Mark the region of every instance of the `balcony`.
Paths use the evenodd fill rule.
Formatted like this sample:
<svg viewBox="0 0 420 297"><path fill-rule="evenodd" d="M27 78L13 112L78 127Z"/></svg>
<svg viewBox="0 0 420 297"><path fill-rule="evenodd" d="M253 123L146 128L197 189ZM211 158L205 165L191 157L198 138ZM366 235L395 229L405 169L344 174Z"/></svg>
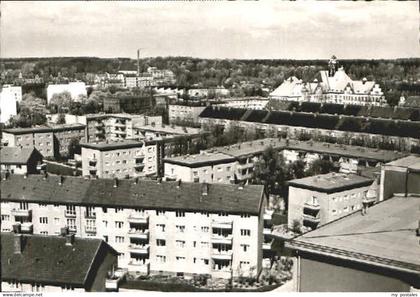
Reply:
<svg viewBox="0 0 420 297"><path fill-rule="evenodd" d="M263 242L263 250L271 250L273 242L273 240L268 242Z"/></svg>
<svg viewBox="0 0 420 297"><path fill-rule="evenodd" d="M12 216L18 217L22 217L29 218L32 216L32 210L26 209L12 209L11 212Z"/></svg>
<svg viewBox="0 0 420 297"><path fill-rule="evenodd" d="M308 202L304 203L304 208L314 211L318 211L320 210L320 206L319 204L309 203L311 202Z"/></svg>
<svg viewBox="0 0 420 297"><path fill-rule="evenodd" d="M266 235L272 235L272 231L271 228L263 228L263 234Z"/></svg>
<svg viewBox="0 0 420 297"><path fill-rule="evenodd" d="M148 244L146 245L142 245L130 244L129 247L129 252L131 253L140 254L144 255L149 254L149 250L150 246Z"/></svg>
<svg viewBox="0 0 420 297"><path fill-rule="evenodd" d="M145 231L133 229L129 231L128 234L130 238L139 239L148 240L149 232L148 230L143 230Z"/></svg>
<svg viewBox="0 0 420 297"><path fill-rule="evenodd" d="M217 218L212 221L212 228L227 229L232 229L233 224L233 220L230 218Z"/></svg>
<svg viewBox="0 0 420 297"><path fill-rule="evenodd" d="M21 224L21 232L24 233L29 234L33 234L33 224L28 222L26 222Z"/></svg>
<svg viewBox="0 0 420 297"><path fill-rule="evenodd" d="M85 226L85 232L91 234L96 234L97 230L96 226Z"/></svg>
<svg viewBox="0 0 420 297"><path fill-rule="evenodd" d="M212 234L211 241L212 243L219 244L227 244L232 245L232 242L233 236L234 235L230 234L226 236L214 234Z"/></svg>
<svg viewBox="0 0 420 297"><path fill-rule="evenodd" d="M96 122L94 125L95 128L103 128L104 126L105 125L101 122Z"/></svg>
<svg viewBox="0 0 420 297"><path fill-rule="evenodd" d="M143 163L135 163L134 168L139 169L146 167L145 166L145 164Z"/></svg>
<svg viewBox="0 0 420 297"><path fill-rule="evenodd" d="M115 122L114 126L117 127L121 128L125 128L126 126L126 124L124 123L119 122Z"/></svg>
<svg viewBox="0 0 420 297"><path fill-rule="evenodd" d="M264 218L264 220L270 221L272 220L272 216L274 212L274 210L270 210L266 209L263 216Z"/></svg>
<svg viewBox="0 0 420 297"><path fill-rule="evenodd" d="M239 164L235 167L239 170L245 170L251 168L255 167L254 166L254 163L250 162L250 163Z"/></svg>
<svg viewBox="0 0 420 297"><path fill-rule="evenodd" d="M76 212L74 211L66 211L68 210L64 211L64 216L68 218L75 218L76 216Z"/></svg>
<svg viewBox="0 0 420 297"><path fill-rule="evenodd" d="M138 272L142 274L149 274L150 268L150 264L149 260L138 260L132 259L128 264L128 270L134 272Z"/></svg>
<svg viewBox="0 0 420 297"><path fill-rule="evenodd" d="M316 224L320 223L320 219L319 217L315 217L310 215L304 214L303 216L303 220L311 223Z"/></svg>
<svg viewBox="0 0 420 297"><path fill-rule="evenodd" d="M94 212L89 212L85 211L84 213L84 217L88 219L96 219L96 213Z"/></svg>
<svg viewBox="0 0 420 297"><path fill-rule="evenodd" d="M129 223L142 224L148 224L149 219L148 215L142 212L134 212L129 215L128 220Z"/></svg>
<svg viewBox="0 0 420 297"><path fill-rule="evenodd" d="M90 161L89 159L88 165L91 167L95 167L97 163L97 160L95 159L91 159Z"/></svg>
<svg viewBox="0 0 420 297"><path fill-rule="evenodd" d="M233 251L231 250L224 251L222 250L213 249L211 255L212 258L218 260L230 260L232 259Z"/></svg>

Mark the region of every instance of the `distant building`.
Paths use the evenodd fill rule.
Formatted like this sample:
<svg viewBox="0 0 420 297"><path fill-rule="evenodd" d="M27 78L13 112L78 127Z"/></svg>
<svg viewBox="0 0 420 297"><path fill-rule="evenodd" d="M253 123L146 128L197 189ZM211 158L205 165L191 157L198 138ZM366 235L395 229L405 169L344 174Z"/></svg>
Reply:
<svg viewBox="0 0 420 297"><path fill-rule="evenodd" d="M120 112L129 113L142 113L148 110L152 107L152 98L151 94L143 94L138 96L134 95L115 96L111 96L104 98L104 110L108 113L122 113Z"/></svg>
<svg viewBox="0 0 420 297"><path fill-rule="evenodd" d="M168 138L175 136L181 136L196 137L201 135L202 133L200 129L196 128L181 126L159 124L155 124L149 123L150 124L142 125L138 124L133 126L134 136L135 137L143 138L149 140L158 140Z"/></svg>
<svg viewBox="0 0 420 297"><path fill-rule="evenodd" d="M199 122L199 117L200 113L204 110L206 106L201 104L197 105L191 104L170 104L168 108L169 120L170 123L178 122L182 122L194 124L198 124Z"/></svg>
<svg viewBox="0 0 420 297"><path fill-rule="evenodd" d="M17 128L3 129L2 138L3 143L10 147L16 147L21 146L25 148L35 148L45 157L57 157L60 155L67 155L69 145L72 139L75 138L82 142L85 140L85 125L81 124L65 124L61 125L46 126L27 128Z"/></svg>
<svg viewBox="0 0 420 297"><path fill-rule="evenodd" d="M11 117L17 115L17 103L22 101L22 87L19 86L3 85L0 92L0 123L7 123Z"/></svg>
<svg viewBox="0 0 420 297"><path fill-rule="evenodd" d="M54 94L59 94L63 92L69 92L71 95L72 100L78 100L80 96L87 96L87 92L85 83L83 82L71 82L67 84L64 84L48 85L47 90L47 101L49 105Z"/></svg>
<svg viewBox="0 0 420 297"><path fill-rule="evenodd" d="M38 173L37 165L41 164L44 157L34 148L24 148L19 146L17 147L0 147L0 156L1 172L5 172L8 171L13 174Z"/></svg>
<svg viewBox="0 0 420 297"><path fill-rule="evenodd" d="M269 101L269 99L268 98L260 97L246 97L242 98L228 98L223 100L224 102L217 105L222 106L237 108L240 108L257 110L261 110L265 109L266 106Z"/></svg>
<svg viewBox="0 0 420 297"><path fill-rule="evenodd" d="M406 98L405 97L401 97L398 105L404 107L415 108L420 109L420 96L410 96Z"/></svg>
<svg viewBox="0 0 420 297"><path fill-rule="evenodd" d="M83 176L105 178L111 178L140 177L149 176L157 173L157 149L156 142L148 142L129 140L124 141L93 143L85 143L81 144L81 151Z"/></svg>
<svg viewBox="0 0 420 297"><path fill-rule="evenodd" d="M361 80L352 80L345 72L343 67L338 67L338 62L334 55L328 63L328 70L319 72L322 80L320 83L316 78L313 82L305 82L295 77L291 77L287 79L276 89L270 94L270 98L285 101L319 102L356 105L383 106L387 104L384 94L379 85L373 81L368 81L365 77Z"/></svg>
<svg viewBox="0 0 420 297"><path fill-rule="evenodd" d="M112 273L117 266L117 252L102 240L91 238L87 239L74 237L74 234L70 235L55 236L35 235L1 232L1 287L3 292L67 292L71 291L84 292L106 292L106 281L108 273ZM19 223L15 226L16 230L23 228Z"/></svg>
<svg viewBox="0 0 420 297"><path fill-rule="evenodd" d="M213 278L235 278L240 276L259 275L262 268L263 220L266 202L261 185L239 186L235 185L183 183L133 179L129 180L95 179L86 180L81 178L72 177L32 175L25 176L11 175L2 179L1 202L1 227L4 232L10 231L16 222L25 222L25 228L35 234L41 233L51 235L60 234L61 228L68 226L70 232L76 234L76 239L93 237L107 241L119 254L118 265L131 271L146 275L163 273L177 276L209 275ZM76 262L69 255L74 269L79 269ZM87 254L84 250L84 260Z"/></svg>
<svg viewBox="0 0 420 297"><path fill-rule="evenodd" d="M373 204L378 201L378 186L375 180L352 174L344 174L330 173L328 174L318 175L299 179L295 179L288 182L289 187L288 202L288 224L291 229L296 221L301 226L312 229L318 228L318 227L356 211L362 209L362 201L369 199L369 203Z"/></svg>
<svg viewBox="0 0 420 297"><path fill-rule="evenodd" d="M419 216L420 196L404 197L398 196L379 203L369 209L366 215L362 216L361 212L357 212L297 237L286 243L286 247L292 250L297 259L294 264L296 273L293 277L294 286L293 291L306 292L418 292L420 288L420 250L419 246L420 234Z"/></svg>

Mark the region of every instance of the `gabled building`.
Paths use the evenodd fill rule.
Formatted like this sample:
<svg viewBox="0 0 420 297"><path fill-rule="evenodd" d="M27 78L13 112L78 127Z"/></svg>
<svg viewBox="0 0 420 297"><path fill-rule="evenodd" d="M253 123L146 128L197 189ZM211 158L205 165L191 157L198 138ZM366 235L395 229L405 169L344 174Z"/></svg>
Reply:
<svg viewBox="0 0 420 297"><path fill-rule="evenodd" d="M66 292L70 291L83 292L104 292L106 289L105 285L108 274L113 272L117 267L117 252L101 239L87 239L76 237L72 234L65 234L57 236L33 235L14 233L5 233L1 232L1 291L6 292ZM16 225L15 231L19 231L20 226Z"/></svg>
<svg viewBox="0 0 420 297"><path fill-rule="evenodd" d="M37 165L42 164L43 156L34 148L24 148L20 146L18 147L0 147L0 156L1 172L8 172L17 174L21 174L30 173L28 174L38 173Z"/></svg>

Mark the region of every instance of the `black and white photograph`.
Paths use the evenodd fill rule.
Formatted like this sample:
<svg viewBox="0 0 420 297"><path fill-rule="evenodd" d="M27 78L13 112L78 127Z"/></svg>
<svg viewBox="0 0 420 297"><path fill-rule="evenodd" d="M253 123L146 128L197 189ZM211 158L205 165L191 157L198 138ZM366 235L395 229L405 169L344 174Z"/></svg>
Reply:
<svg viewBox="0 0 420 297"><path fill-rule="evenodd" d="M284 294L333 292L358 294L377 293L387 297L420 296L420 24L419 1L242 1L0 1L0 207L1 296L71 296L75 293L101 292L101 296L186 292L195 294Z"/></svg>

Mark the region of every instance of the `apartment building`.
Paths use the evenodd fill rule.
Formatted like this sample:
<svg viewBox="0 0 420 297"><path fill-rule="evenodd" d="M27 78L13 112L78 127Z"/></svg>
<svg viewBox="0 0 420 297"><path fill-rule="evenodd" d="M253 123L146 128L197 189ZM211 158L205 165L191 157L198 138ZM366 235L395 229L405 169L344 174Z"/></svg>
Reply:
<svg viewBox="0 0 420 297"><path fill-rule="evenodd" d="M131 271L146 274L163 273L177 275L207 274L215 278L226 278L237 277L240 272L246 275L253 271L258 275L261 270L263 235L263 215L266 202L263 196L263 186L255 185L240 187L233 185L168 182L134 179L130 180L104 179L87 180L73 177L32 175L25 176L11 175L3 176L1 196L1 227L3 232L11 232L13 224L20 223L23 232L31 232L35 234L52 235L59 234L61 228L67 226L76 237L86 238L90 237L104 239L119 253L118 265Z"/></svg>
<svg viewBox="0 0 420 297"><path fill-rule="evenodd" d="M356 212L346 217L294 238L286 243L286 247L292 250L296 258L296 273L293 277L295 286L292 291L303 292L414 292L418 292L420 288L420 251L419 247L420 233L419 216L420 198L415 196L407 197L396 196L371 207L366 215L362 216L360 212Z"/></svg>
<svg viewBox="0 0 420 297"><path fill-rule="evenodd" d="M170 104L168 108L168 112L169 120L170 123L179 122L184 122L188 123L195 124L199 123L199 117L200 113L204 110L206 106L203 104Z"/></svg>
<svg viewBox="0 0 420 297"><path fill-rule="evenodd" d="M299 160L304 162L306 169L310 166L313 161L321 159L331 161L341 173L358 173L367 168L373 168L404 156L406 154L390 151L371 149L355 146L334 144L309 141L300 141L271 138L266 138L223 147L216 147L195 155L187 155L169 158L164 158L164 173L166 178L173 180L180 179L184 181L204 181L212 183L218 183L247 182L252 178L252 174L256 162L260 160L265 149L271 147L279 152L283 157L286 163L289 164Z"/></svg>
<svg viewBox="0 0 420 297"><path fill-rule="evenodd" d="M380 200L381 201L393 197L394 193L399 193L405 195L416 194L420 193L420 155L411 155L385 164L381 168Z"/></svg>
<svg viewBox="0 0 420 297"><path fill-rule="evenodd" d="M66 124L62 125L56 125L27 128L17 128L3 129L2 136L2 142L9 147L16 147L21 146L25 148L35 148L45 157L52 157L52 158L68 154L68 148L70 141L74 138L78 139L83 142L85 138L85 125L79 124Z"/></svg>
<svg viewBox="0 0 420 297"><path fill-rule="evenodd" d="M22 87L18 86L4 85L0 87L0 123L7 123L11 117L17 115L17 103L22 102Z"/></svg>
<svg viewBox="0 0 420 297"><path fill-rule="evenodd" d="M18 174L23 174L28 173L33 174L38 172L37 166L42 163L43 157L35 148L11 147L0 147L0 160L1 172L8 172Z"/></svg>
<svg viewBox="0 0 420 297"><path fill-rule="evenodd" d="M25 234L20 233L21 224L15 224L14 229L15 233L1 233L1 291L7 292L104 292L106 288L106 281L108 273L112 273L117 266L117 252L103 240L90 238L76 238L72 235L64 235L52 236Z"/></svg>
<svg viewBox="0 0 420 297"><path fill-rule="evenodd" d="M106 178L111 178L140 177L153 175L157 173L157 147L156 142L148 141L144 141L124 140L124 141L89 143L82 143L81 148L82 166L83 176Z"/></svg>
<svg viewBox="0 0 420 297"><path fill-rule="evenodd" d="M226 98L223 103L217 105L228 107L239 108L258 110L264 110L269 101L269 99L264 97L245 97L243 98Z"/></svg>
<svg viewBox="0 0 420 297"><path fill-rule="evenodd" d="M56 94L59 94L63 92L69 92L71 96L72 100L77 100L82 96L87 97L87 91L86 86L84 82L71 82L67 84L62 84L48 85L47 90L47 101L50 105L52 97Z"/></svg>
<svg viewBox="0 0 420 297"><path fill-rule="evenodd" d="M299 179L295 179L288 182L289 187L288 204L288 224L291 229L296 221L301 226L308 228L314 229L329 222L340 218L358 210L362 209L362 202L366 202L373 204L379 200L378 186L377 181L364 177L352 174L329 173L325 174L307 177Z"/></svg>
<svg viewBox="0 0 420 297"><path fill-rule="evenodd" d="M144 125L137 125L139 124L133 126L133 137L137 137L150 140L157 140L179 136L185 136L192 137L201 135L201 132L199 128L194 128L182 126L168 125L161 123L160 125L155 123L151 123Z"/></svg>
<svg viewBox="0 0 420 297"><path fill-rule="evenodd" d="M210 106L205 108L198 118L202 126L219 126L226 129L232 126L236 126L246 130L253 130L260 135L265 135L272 132L277 135L281 135L290 139L298 139L302 137L308 137L316 139L326 138L339 139L352 139L353 142L360 143L383 143L396 147L402 151L409 151L420 147L420 122L408 120L378 119L370 117L326 114L320 114L305 112L258 110L250 110L235 108L231 108L220 106Z"/></svg>
<svg viewBox="0 0 420 297"><path fill-rule="evenodd" d="M104 106L104 111L108 113L138 113L136 114L142 113L150 109L153 104L152 100L153 98L151 94L145 92L138 95L128 95L114 96L116 95L105 97L103 102Z"/></svg>

